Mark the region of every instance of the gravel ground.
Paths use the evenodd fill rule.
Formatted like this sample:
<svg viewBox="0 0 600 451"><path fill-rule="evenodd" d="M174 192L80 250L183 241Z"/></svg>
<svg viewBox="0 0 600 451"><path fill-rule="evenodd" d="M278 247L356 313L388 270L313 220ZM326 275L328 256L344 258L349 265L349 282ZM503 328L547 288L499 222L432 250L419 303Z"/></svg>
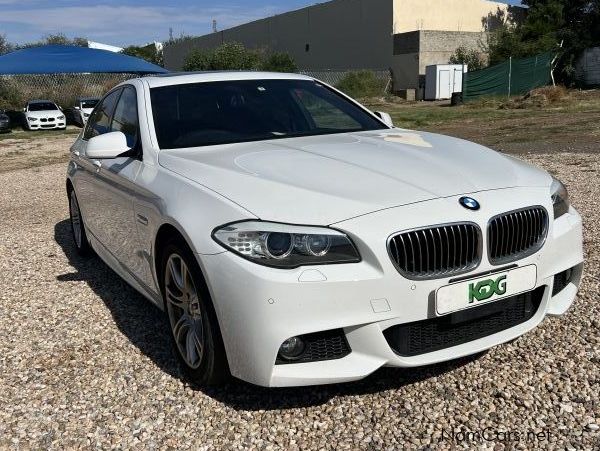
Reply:
<svg viewBox="0 0 600 451"><path fill-rule="evenodd" d="M600 221L600 165L597 154L565 154L521 156L548 169L567 182L575 205L585 217L586 277L574 306L566 316L545 321L539 328L510 344L502 345L480 356L414 370L383 369L362 382L343 385L295 389L262 389L238 382L222 389L201 390L185 384L171 355L166 325L160 312L138 295L96 258L85 260L75 256L71 241L64 184L65 164L0 173L0 449L61 448L240 449L362 449L451 448L510 449L517 448L600 449L600 319L598 306L600 245L597 225ZM531 431L549 434L535 441L526 441L524 435ZM466 434L487 429L488 442Z"/></svg>

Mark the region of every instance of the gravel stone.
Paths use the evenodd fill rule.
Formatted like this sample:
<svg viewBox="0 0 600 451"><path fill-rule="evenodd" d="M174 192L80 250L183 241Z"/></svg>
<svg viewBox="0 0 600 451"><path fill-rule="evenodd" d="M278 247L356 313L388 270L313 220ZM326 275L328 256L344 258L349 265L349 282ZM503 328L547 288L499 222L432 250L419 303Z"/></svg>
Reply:
<svg viewBox="0 0 600 451"><path fill-rule="evenodd" d="M520 339L473 357L417 369L382 369L361 382L347 384L293 389L263 389L237 381L224 388L199 389L186 383L171 354L168 329L163 315L96 258L82 259L74 253L68 220L64 164L0 173L0 431L0 449L68 449L93 448L302 450L307 449L531 449L535 448L592 449L600 448L600 306L598 295L600 291L600 161L597 154L555 153L518 156L549 170L567 184L573 202L584 217L585 271L581 290L571 310L562 318L551 318ZM544 440L526 441L527 433L549 436ZM473 436L486 430L494 434L489 441Z"/></svg>

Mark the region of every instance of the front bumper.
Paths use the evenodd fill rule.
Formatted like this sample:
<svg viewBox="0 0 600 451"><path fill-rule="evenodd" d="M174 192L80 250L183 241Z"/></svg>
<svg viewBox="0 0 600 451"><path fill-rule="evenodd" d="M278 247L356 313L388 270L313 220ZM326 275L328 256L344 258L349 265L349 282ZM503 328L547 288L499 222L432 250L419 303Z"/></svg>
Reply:
<svg viewBox="0 0 600 451"><path fill-rule="evenodd" d="M440 362L476 353L518 337L538 325L546 315L562 315L574 300L581 279L582 249L582 227L580 215L572 207L569 213L550 223L546 242L538 252L517 262L518 266L535 265L537 269L536 288L545 286L539 308L530 319L514 327L455 346L410 357L396 355L386 340L383 331L395 325L435 318L435 290L451 282L449 278L412 281L401 276L391 262L386 247L387 238L393 233L418 227L460 221L476 222L484 232L490 217L528 205L542 205L552 214L547 189L534 188L522 189L515 188L471 194L480 201L482 208L476 212L466 210L458 205L458 197L445 198L386 210L339 223L334 226L347 233L355 242L363 259L361 263L306 267L290 270L275 269L257 265L228 252L215 255L199 255L199 261L207 278L219 320L232 375L262 386L294 386L333 383L361 379L383 366L412 367ZM280 344L289 337L342 328L352 352L341 359L281 365L275 363ZM555 275L570 268L575 268L569 284L555 296L551 294ZM471 274L477 274L499 268L490 264L484 251L481 264ZM487 243L483 233L484 249Z"/></svg>
<svg viewBox="0 0 600 451"><path fill-rule="evenodd" d="M27 120L28 126L31 130L52 129L62 129L66 128L66 119L58 120L47 122L49 121L43 122L39 121L33 121Z"/></svg>

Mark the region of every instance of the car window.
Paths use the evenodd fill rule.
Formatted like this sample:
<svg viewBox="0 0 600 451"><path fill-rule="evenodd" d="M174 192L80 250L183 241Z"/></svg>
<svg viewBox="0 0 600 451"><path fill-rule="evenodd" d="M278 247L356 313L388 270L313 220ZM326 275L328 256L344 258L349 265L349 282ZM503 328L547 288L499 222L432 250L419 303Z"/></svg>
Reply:
<svg viewBox="0 0 600 451"><path fill-rule="evenodd" d="M35 102L37 103L32 103L28 105L28 111L51 111L58 110L58 108L54 103L48 102Z"/></svg>
<svg viewBox="0 0 600 451"><path fill-rule="evenodd" d="M138 130L138 120L137 99L136 90L132 87L125 87L118 102L114 113L110 131L120 131L126 135L128 147L133 148L137 144Z"/></svg>
<svg viewBox="0 0 600 451"><path fill-rule="evenodd" d="M121 92L121 88L108 94L92 113L88 121L83 139L88 139L108 132L111 118L114 108Z"/></svg>
<svg viewBox="0 0 600 451"><path fill-rule="evenodd" d="M320 83L310 80L234 80L228 81L195 83L151 88L152 111L157 138L161 149L183 148L285 138L383 129L388 128L358 106Z"/></svg>
<svg viewBox="0 0 600 451"><path fill-rule="evenodd" d="M86 100L82 100L79 107L88 109L89 108L93 108L97 105L98 101L97 99L90 99Z"/></svg>

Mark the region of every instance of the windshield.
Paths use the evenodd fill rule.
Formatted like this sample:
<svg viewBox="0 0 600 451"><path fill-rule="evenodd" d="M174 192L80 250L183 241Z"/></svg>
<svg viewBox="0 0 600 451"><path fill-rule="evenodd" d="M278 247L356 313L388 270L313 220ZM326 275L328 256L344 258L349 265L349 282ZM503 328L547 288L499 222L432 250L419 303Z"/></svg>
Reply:
<svg viewBox="0 0 600 451"><path fill-rule="evenodd" d="M37 102L35 103L30 103L28 107L29 112L30 111L39 111L54 110L58 110L58 107L54 104L50 102Z"/></svg>
<svg viewBox="0 0 600 451"><path fill-rule="evenodd" d="M308 80L244 80L175 85L151 89L152 108L159 147L165 149L193 147L262 140L383 129L387 128L359 107L317 82Z"/></svg>
<svg viewBox="0 0 600 451"><path fill-rule="evenodd" d="M96 106L99 101L99 99L90 99L88 100L82 100L81 103L81 108L86 109L92 109Z"/></svg>

